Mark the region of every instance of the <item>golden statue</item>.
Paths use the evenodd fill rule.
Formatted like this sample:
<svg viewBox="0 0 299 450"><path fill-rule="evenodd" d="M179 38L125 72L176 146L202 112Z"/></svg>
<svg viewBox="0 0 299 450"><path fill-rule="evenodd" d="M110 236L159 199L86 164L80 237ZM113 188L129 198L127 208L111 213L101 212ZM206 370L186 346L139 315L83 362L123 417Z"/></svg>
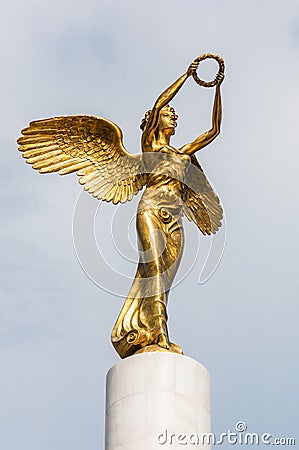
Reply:
<svg viewBox="0 0 299 450"><path fill-rule="evenodd" d="M118 126L105 118L82 115L58 117L34 121L22 131L23 136L18 139L19 148L27 162L41 173L57 172L61 175L77 172L80 184L95 197L114 204L127 202L145 186L144 191L138 206L136 223L139 248L139 261L134 281L113 329L111 339L116 350L122 358L145 351L169 351L182 353L182 349L169 341L166 309L169 291L180 263L184 241L182 222L183 213L196 224L203 234L215 233L221 225L222 211L218 197L213 191L194 154L213 141L220 132L221 118L221 101L220 86L224 78L224 62L218 55L204 54L197 58L183 75L160 95L151 110L147 112L141 124L142 134L141 142L142 154L133 155L126 151L122 142L122 132ZM169 144L174 133L178 116L169 104L190 75L199 84L209 87L216 86L212 116L212 128L178 150ZM219 70L214 80L208 83L199 79L196 73L199 63L208 57L218 60Z"/></svg>

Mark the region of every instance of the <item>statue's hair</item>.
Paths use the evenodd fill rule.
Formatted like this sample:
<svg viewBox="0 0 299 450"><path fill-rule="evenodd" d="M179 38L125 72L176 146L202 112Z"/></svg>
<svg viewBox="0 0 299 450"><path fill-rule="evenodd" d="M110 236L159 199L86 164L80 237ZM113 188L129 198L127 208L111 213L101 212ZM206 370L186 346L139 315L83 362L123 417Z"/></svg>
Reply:
<svg viewBox="0 0 299 450"><path fill-rule="evenodd" d="M145 115L140 124L140 128L143 132L145 128L147 123L152 110L147 110L149 111L146 111ZM178 117L175 113L175 109L174 108L169 106L170 105L165 105L168 106L171 112L175 114L175 119L178 119Z"/></svg>
<svg viewBox="0 0 299 450"><path fill-rule="evenodd" d="M148 121L149 117L151 113L151 110L147 110L149 111L146 111L145 115L140 124L140 128L143 132Z"/></svg>

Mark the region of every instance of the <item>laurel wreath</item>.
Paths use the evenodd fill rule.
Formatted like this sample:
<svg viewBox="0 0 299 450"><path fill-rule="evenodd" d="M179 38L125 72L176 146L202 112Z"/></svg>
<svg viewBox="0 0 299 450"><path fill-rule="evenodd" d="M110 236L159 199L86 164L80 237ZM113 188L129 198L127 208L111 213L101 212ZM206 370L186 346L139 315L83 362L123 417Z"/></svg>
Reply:
<svg viewBox="0 0 299 450"><path fill-rule="evenodd" d="M192 74L193 78L194 78L195 82L201 86L208 87L213 87L220 83L222 79L223 74L224 76L225 65L224 61L219 55L210 53L206 53L199 56L199 57L194 60L194 62L201 62L206 59L214 59L218 62L219 68L219 69L216 75L212 81L205 81L200 79L195 70Z"/></svg>

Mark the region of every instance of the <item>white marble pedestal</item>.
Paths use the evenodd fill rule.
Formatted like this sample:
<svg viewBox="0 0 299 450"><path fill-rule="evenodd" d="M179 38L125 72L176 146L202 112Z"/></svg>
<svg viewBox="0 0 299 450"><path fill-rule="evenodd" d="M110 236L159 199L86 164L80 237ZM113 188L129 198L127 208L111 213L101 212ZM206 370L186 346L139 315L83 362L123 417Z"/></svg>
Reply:
<svg viewBox="0 0 299 450"><path fill-rule="evenodd" d="M120 361L111 368L107 374L106 395L106 415L105 450L141 450L194 448L199 449L211 449L208 444L202 445L201 436L210 432L210 378L207 369L195 360L179 354L164 352L154 352L135 355Z"/></svg>

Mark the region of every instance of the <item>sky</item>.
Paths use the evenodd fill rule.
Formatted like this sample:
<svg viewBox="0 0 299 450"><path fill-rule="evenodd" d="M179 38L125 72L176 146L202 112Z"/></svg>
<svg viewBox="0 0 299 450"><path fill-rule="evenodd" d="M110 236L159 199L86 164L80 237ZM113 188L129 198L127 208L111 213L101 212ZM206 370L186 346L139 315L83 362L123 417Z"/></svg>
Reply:
<svg viewBox="0 0 299 450"><path fill-rule="evenodd" d="M139 198L118 208L100 203L95 222L99 251L109 258L108 265L116 272L125 274L124 286L116 287L119 295L109 293L89 278L78 261L72 235L73 219L80 217L77 200L88 213L96 207L84 198L75 176L41 175L25 164L15 144L20 132L31 120L62 115L82 114L99 115L116 122L123 130L125 148L134 154L140 151L140 120L162 91L181 75L199 54L209 52L221 54L226 64L226 76L222 86L223 118L221 136L197 155L224 205L226 242L224 253L218 268L205 284L198 281L211 240L199 236L194 226L185 220L186 245L180 281L169 295L169 327L171 340L182 346L185 354L204 364L210 370L212 386L212 430L216 435L234 428L237 421L245 421L248 432L269 433L278 437L298 437L298 245L299 218L297 194L299 190L298 167L299 130L298 126L299 6L297 0L229 1L167 0L146 2L105 0L67 0L44 2L34 0L9 2L4 0L1 7L1 145L3 158L1 166L1 203L0 400L0 449L5 450L94 450L103 448L104 430L105 375L118 358L110 343L110 333L134 274L135 264L121 253L128 251L134 260L135 233L132 218ZM180 121L172 143L179 147L210 128L213 89L199 87L190 78L173 101ZM115 245L101 236L112 237L119 241ZM214 67L210 66L202 74L210 76ZM91 230L82 228L82 241ZM131 245L120 249L127 237Z"/></svg>

